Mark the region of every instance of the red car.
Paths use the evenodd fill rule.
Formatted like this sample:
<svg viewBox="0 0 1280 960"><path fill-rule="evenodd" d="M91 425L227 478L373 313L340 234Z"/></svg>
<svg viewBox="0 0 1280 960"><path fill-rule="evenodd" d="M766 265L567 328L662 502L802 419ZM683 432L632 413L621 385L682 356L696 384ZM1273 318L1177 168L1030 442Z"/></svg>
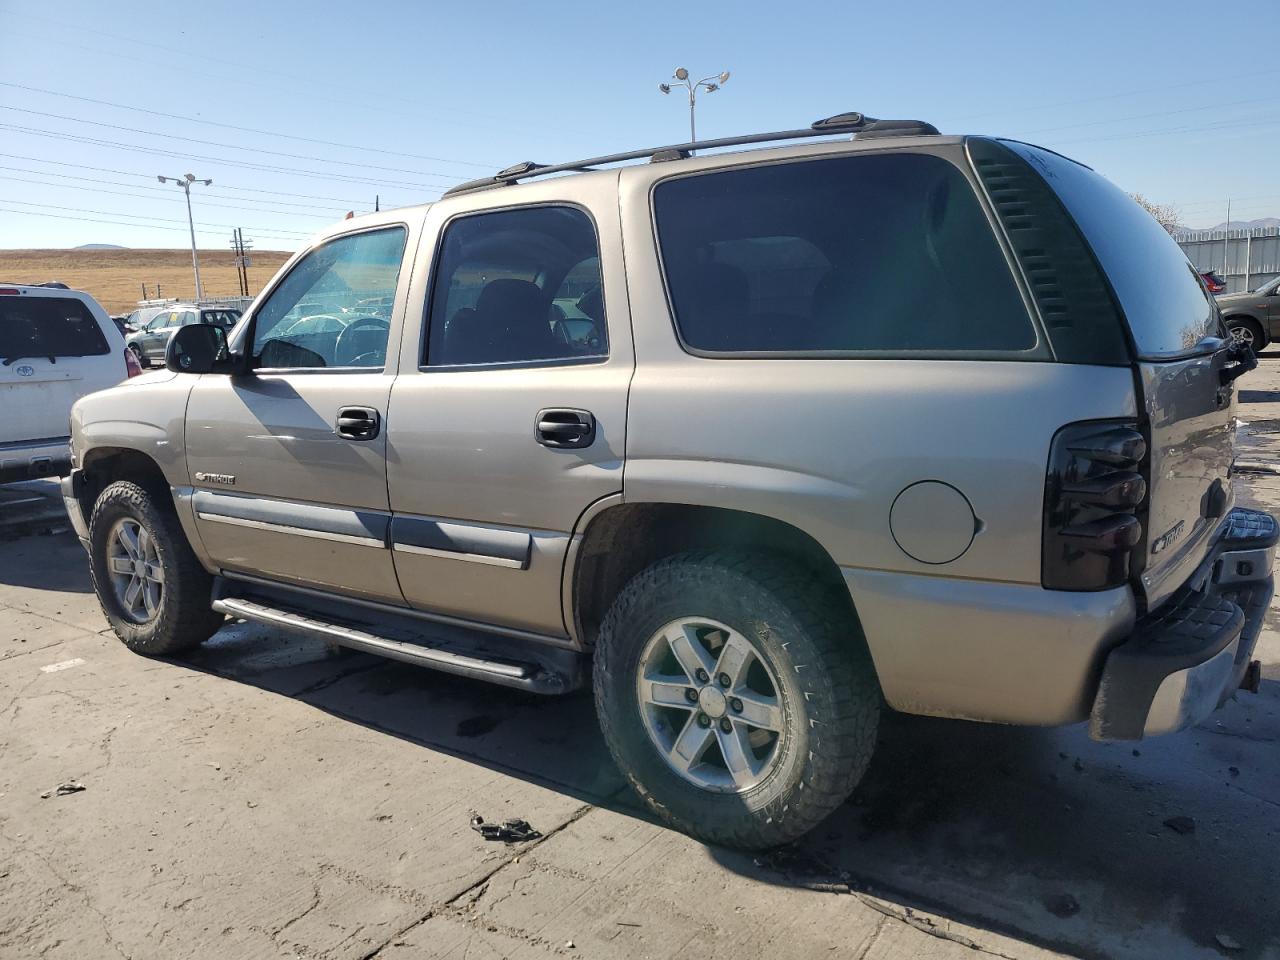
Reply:
<svg viewBox="0 0 1280 960"><path fill-rule="evenodd" d="M1225 292L1225 281L1213 270L1201 273L1200 275L1204 282L1206 287L1211 294L1216 295Z"/></svg>

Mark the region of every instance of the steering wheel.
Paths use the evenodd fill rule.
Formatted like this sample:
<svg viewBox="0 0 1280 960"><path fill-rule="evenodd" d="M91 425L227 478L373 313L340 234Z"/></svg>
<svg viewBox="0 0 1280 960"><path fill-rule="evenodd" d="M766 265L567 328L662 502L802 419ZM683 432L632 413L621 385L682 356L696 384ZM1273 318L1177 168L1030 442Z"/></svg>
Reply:
<svg viewBox="0 0 1280 960"><path fill-rule="evenodd" d="M380 329L384 331L389 330L389 322L376 317L361 317L348 324L339 334L334 345L334 361L336 366L351 366L356 359L363 359L380 353L385 361L385 345L379 350L362 350L349 356L344 355L344 347L359 346L351 335L356 331L364 329Z"/></svg>
<svg viewBox="0 0 1280 960"><path fill-rule="evenodd" d="M301 318L289 326L281 335L287 336L296 332L315 333L327 332L323 328L331 323L334 328L341 329L342 321L337 317L330 314L312 314ZM313 326L317 329L306 329L298 331L304 324Z"/></svg>

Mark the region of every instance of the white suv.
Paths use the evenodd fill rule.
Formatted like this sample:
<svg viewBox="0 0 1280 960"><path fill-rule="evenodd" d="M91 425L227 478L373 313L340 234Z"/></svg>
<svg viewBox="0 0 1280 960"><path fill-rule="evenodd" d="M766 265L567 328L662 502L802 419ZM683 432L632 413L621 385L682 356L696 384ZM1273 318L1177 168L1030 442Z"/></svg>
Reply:
<svg viewBox="0 0 1280 960"><path fill-rule="evenodd" d="M0 284L0 405L7 412L0 430L0 483L67 474L70 469L69 418L72 405L83 395L109 387L141 370L125 346L122 336L103 308L85 292L36 285Z"/></svg>

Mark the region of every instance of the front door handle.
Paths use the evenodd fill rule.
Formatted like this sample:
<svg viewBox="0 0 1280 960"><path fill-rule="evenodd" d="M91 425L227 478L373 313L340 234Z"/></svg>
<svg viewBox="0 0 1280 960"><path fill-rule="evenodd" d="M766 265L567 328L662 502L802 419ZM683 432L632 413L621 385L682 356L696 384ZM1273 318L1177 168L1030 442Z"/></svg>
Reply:
<svg viewBox="0 0 1280 960"><path fill-rule="evenodd" d="M370 407L348 406L339 409L337 418L336 431L340 437L355 441L368 441L376 438L380 431L380 416L377 410Z"/></svg>
<svg viewBox="0 0 1280 960"><path fill-rule="evenodd" d="M596 433L596 422L594 416L589 411L565 408L548 408L538 412L535 423L535 439L542 445L553 448L582 448L590 446L594 441Z"/></svg>

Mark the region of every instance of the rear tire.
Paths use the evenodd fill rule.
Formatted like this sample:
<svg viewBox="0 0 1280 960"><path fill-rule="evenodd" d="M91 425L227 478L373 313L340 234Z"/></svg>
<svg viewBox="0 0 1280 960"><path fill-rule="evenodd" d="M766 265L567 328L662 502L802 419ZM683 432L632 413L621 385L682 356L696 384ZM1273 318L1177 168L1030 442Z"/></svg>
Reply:
<svg viewBox="0 0 1280 960"><path fill-rule="evenodd" d="M766 556L725 552L683 554L659 562L640 573L621 591L601 626L594 659L594 694L603 733L616 762L648 807L668 823L708 843L759 850L789 842L813 828L845 800L860 780L873 754L882 699L870 657L851 613L801 569Z"/></svg>
<svg viewBox="0 0 1280 960"><path fill-rule="evenodd" d="M1263 330L1260 325L1252 319L1247 317L1233 317L1226 320L1228 330L1233 337L1248 344L1256 354L1266 346Z"/></svg>
<svg viewBox="0 0 1280 960"><path fill-rule="evenodd" d="M142 655L174 655L199 645L217 630L225 618L211 609L212 578L200 564L190 546L167 494L154 493L134 482L120 481L110 484L96 500L89 523L91 577L99 602L114 632L128 648Z"/></svg>

